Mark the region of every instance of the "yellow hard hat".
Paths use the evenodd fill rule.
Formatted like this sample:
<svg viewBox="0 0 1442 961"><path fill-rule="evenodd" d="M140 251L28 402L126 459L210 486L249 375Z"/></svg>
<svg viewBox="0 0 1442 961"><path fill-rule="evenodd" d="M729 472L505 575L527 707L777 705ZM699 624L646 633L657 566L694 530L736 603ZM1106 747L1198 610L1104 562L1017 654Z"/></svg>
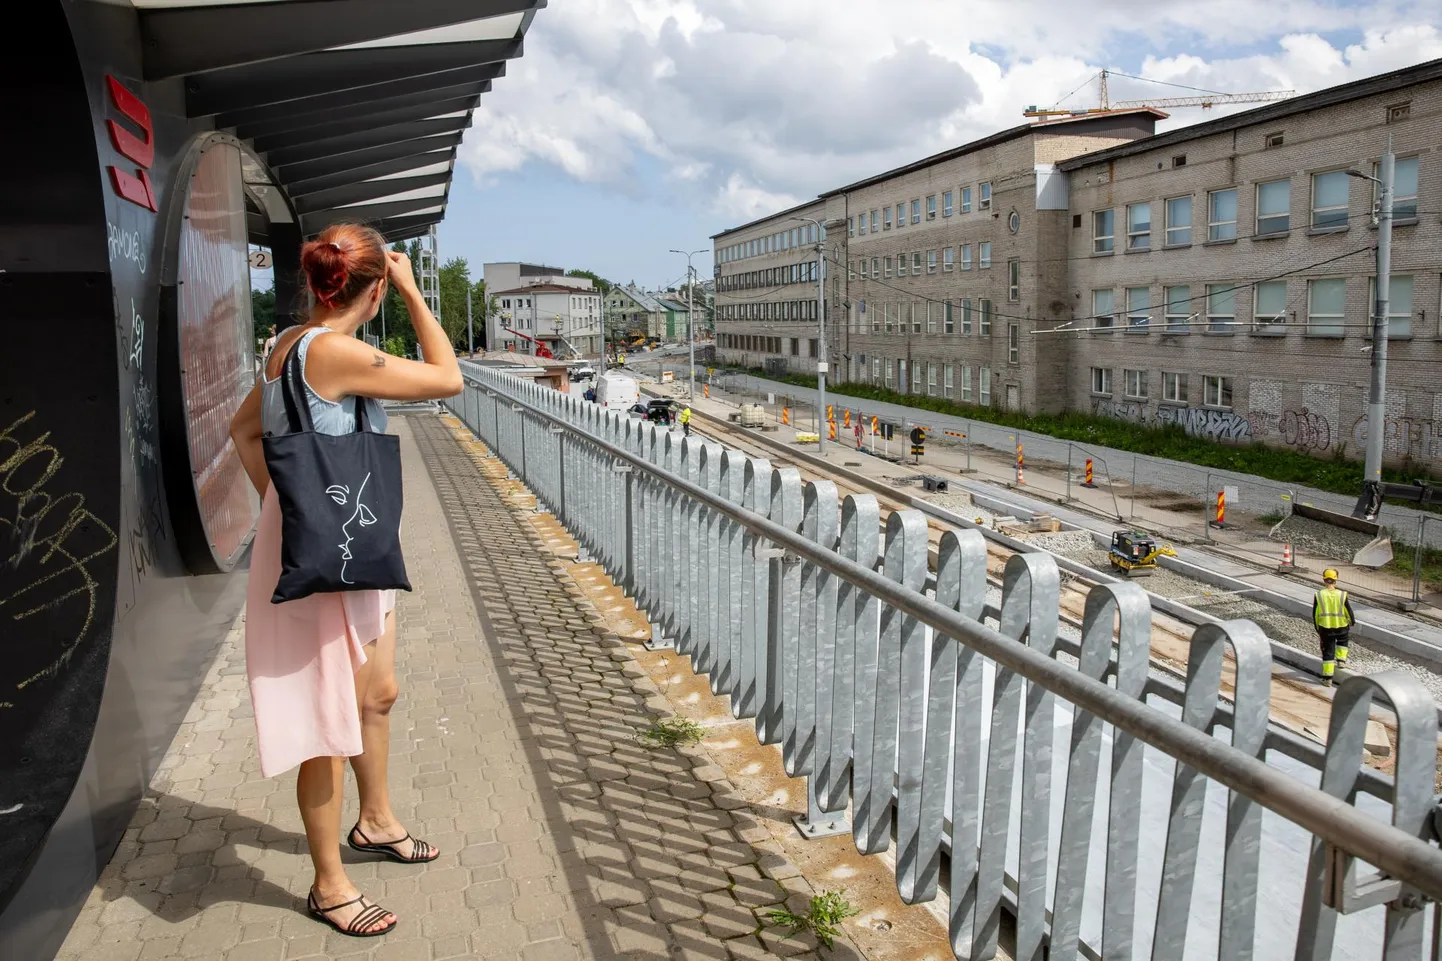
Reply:
<svg viewBox="0 0 1442 961"><path fill-rule="evenodd" d="M1322 576L1324 580L1337 580L1339 576L1337 570L1329 568L1322 571Z"/></svg>

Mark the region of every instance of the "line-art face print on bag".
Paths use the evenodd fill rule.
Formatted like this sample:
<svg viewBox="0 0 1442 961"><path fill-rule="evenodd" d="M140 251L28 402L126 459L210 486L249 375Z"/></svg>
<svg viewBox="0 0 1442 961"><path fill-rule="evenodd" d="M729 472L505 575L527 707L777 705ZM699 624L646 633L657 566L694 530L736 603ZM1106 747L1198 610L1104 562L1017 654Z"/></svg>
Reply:
<svg viewBox="0 0 1442 961"><path fill-rule="evenodd" d="M350 546L355 538L350 529L352 523L357 523L362 527L369 526L377 522L372 510L362 502L363 493L371 475L368 473L356 492L354 499L354 511L342 526L341 531L345 540L337 545L341 550L342 565L340 578L343 583L349 584L354 583L346 577L346 563L353 558ZM346 505L351 491L348 486L338 484L329 486L326 491L337 504Z"/></svg>

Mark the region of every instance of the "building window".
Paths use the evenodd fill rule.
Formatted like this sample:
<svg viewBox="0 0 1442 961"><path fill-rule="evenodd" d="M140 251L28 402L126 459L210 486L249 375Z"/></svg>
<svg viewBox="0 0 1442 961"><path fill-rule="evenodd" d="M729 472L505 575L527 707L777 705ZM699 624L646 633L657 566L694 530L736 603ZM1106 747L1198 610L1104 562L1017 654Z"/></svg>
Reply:
<svg viewBox="0 0 1442 961"><path fill-rule="evenodd" d="M1017 302L1020 298L1020 260L1017 258L1011 258L1008 262L1008 300L1011 302Z"/></svg>
<svg viewBox="0 0 1442 961"><path fill-rule="evenodd" d="M1235 188L1230 188L1208 192L1208 242L1236 240L1237 203L1237 192Z"/></svg>
<svg viewBox="0 0 1442 961"><path fill-rule="evenodd" d="M1180 285L1165 288L1165 317L1164 334L1186 334L1190 332L1190 320L1192 311L1190 285Z"/></svg>
<svg viewBox="0 0 1442 961"><path fill-rule="evenodd" d="M973 400L973 387L972 368L968 365L962 367L961 374L961 401L969 403Z"/></svg>
<svg viewBox="0 0 1442 961"><path fill-rule="evenodd" d="M905 202L896 204L896 227L899 229L905 226L906 222L906 217Z"/></svg>
<svg viewBox="0 0 1442 961"><path fill-rule="evenodd" d="M1232 377L1213 375L1204 375L1203 380L1203 402L1205 406L1228 409L1232 408L1233 398Z"/></svg>
<svg viewBox="0 0 1442 961"><path fill-rule="evenodd" d="M1110 289L1093 290L1093 326L1099 328L1113 328L1115 316L1114 290Z"/></svg>
<svg viewBox="0 0 1442 961"><path fill-rule="evenodd" d="M1132 287L1126 289L1126 307L1128 324L1127 328L1129 332L1145 333L1149 330L1150 310L1150 287Z"/></svg>
<svg viewBox="0 0 1442 961"><path fill-rule="evenodd" d="M978 210L989 210L992 206L992 185L989 181L979 184L979 189Z"/></svg>
<svg viewBox="0 0 1442 961"><path fill-rule="evenodd" d="M1275 330L1283 326L1286 321L1287 293L1287 281L1269 281L1259 283L1254 286L1254 330Z"/></svg>
<svg viewBox="0 0 1442 961"><path fill-rule="evenodd" d="M929 195L926 199L926 214L927 220L932 220L936 219L937 209L937 200L936 195Z"/></svg>
<svg viewBox="0 0 1442 961"><path fill-rule="evenodd" d="M927 273L930 274L937 272L938 259L936 250L929 250L927 253Z"/></svg>
<svg viewBox="0 0 1442 961"><path fill-rule="evenodd" d="M874 279L880 277L880 257L873 257L871 260L871 277Z"/></svg>
<svg viewBox="0 0 1442 961"><path fill-rule="evenodd" d="M953 272L955 265L955 255L956 249L953 247L946 247L943 252L943 272Z"/></svg>
<svg viewBox="0 0 1442 961"><path fill-rule="evenodd" d="M1162 397L1163 402L1184 405L1188 403L1188 375L1184 373L1162 372L1162 384L1163 388Z"/></svg>
<svg viewBox="0 0 1442 961"><path fill-rule="evenodd" d="M961 268L964 272L972 270L973 263L972 258L972 248L970 244L966 244L961 246Z"/></svg>
<svg viewBox="0 0 1442 961"><path fill-rule="evenodd" d="M879 231L879 210L873 209L870 213L870 232L874 233Z"/></svg>
<svg viewBox="0 0 1442 961"><path fill-rule="evenodd" d="M943 325L943 331L946 335L955 333L954 315L954 301L948 300L944 302L943 312L944 316Z"/></svg>
<svg viewBox="0 0 1442 961"><path fill-rule="evenodd" d="M1150 215L1151 205L1146 203L1128 205L1127 212L1128 250L1145 250L1150 248L1151 219Z"/></svg>
<svg viewBox="0 0 1442 961"><path fill-rule="evenodd" d="M867 234L867 215L864 213L858 217L858 235L863 236Z"/></svg>
<svg viewBox="0 0 1442 961"><path fill-rule="evenodd" d="M983 299L979 301L980 320L979 325L979 336L991 336L992 310L992 302L988 299Z"/></svg>
<svg viewBox="0 0 1442 961"><path fill-rule="evenodd" d="M890 359L888 358L885 365L884 376L885 385L889 388L893 383L893 365Z"/></svg>
<svg viewBox="0 0 1442 961"><path fill-rule="evenodd" d="M1290 178L1260 184L1257 186L1256 205L1256 235L1263 235L1285 233L1290 229Z"/></svg>
<svg viewBox="0 0 1442 961"><path fill-rule="evenodd" d="M1091 377L1091 394L1111 396L1112 391L1112 368L1092 367L1090 371Z"/></svg>
<svg viewBox="0 0 1442 961"><path fill-rule="evenodd" d="M882 362L881 358L873 357L871 361L871 379L874 383L879 380L881 376L881 366ZM889 381L889 377L886 379Z"/></svg>
<svg viewBox="0 0 1442 961"><path fill-rule="evenodd" d="M919 224L921 221L921 202L918 198L911 201L911 224Z"/></svg>
<svg viewBox="0 0 1442 961"><path fill-rule="evenodd" d="M1235 303L1237 286L1232 283L1206 285L1208 330L1212 333L1233 333L1235 329Z"/></svg>
<svg viewBox="0 0 1442 961"><path fill-rule="evenodd" d="M962 186L961 191L960 212L964 214L972 211L972 188L969 186Z"/></svg>
<svg viewBox="0 0 1442 961"><path fill-rule="evenodd" d="M916 251L912 253L912 268L911 272L913 276L920 276L922 268L922 255L920 251Z"/></svg>
<svg viewBox="0 0 1442 961"><path fill-rule="evenodd" d="M989 367L981 367L979 371L979 403L984 406L990 405L991 396L991 371Z"/></svg>
<svg viewBox="0 0 1442 961"><path fill-rule="evenodd" d="M1393 212L1394 220L1412 220L1418 217L1418 182L1419 158L1414 156L1405 158L1397 158L1394 163ZM1381 176L1380 163L1373 163L1373 173L1377 178ZM1379 203L1378 193L1380 188L1374 184L1374 205Z"/></svg>
<svg viewBox="0 0 1442 961"><path fill-rule="evenodd" d="M1094 229L1093 247L1095 253L1106 253L1114 251L1114 210L1094 211L1093 219Z"/></svg>
<svg viewBox="0 0 1442 961"><path fill-rule="evenodd" d="M1333 229L1345 227L1348 219L1349 189L1348 176L1344 170L1337 170L1312 175L1312 229Z"/></svg>
<svg viewBox="0 0 1442 961"><path fill-rule="evenodd" d="M1411 338L1411 317L1413 309L1413 277L1409 275L1394 275L1390 276L1388 312L1388 340ZM1369 317L1375 320L1376 314L1376 277L1369 282Z"/></svg>
<svg viewBox="0 0 1442 961"><path fill-rule="evenodd" d="M1335 337L1344 337L1344 326L1346 282L1344 278L1326 278L1309 281L1307 334L1318 336Z"/></svg>
<svg viewBox="0 0 1442 961"><path fill-rule="evenodd" d="M1009 363L1014 364L1019 363L1019 352L1020 330L1019 324L1015 323L1008 324L1008 357Z"/></svg>
<svg viewBox="0 0 1442 961"><path fill-rule="evenodd" d="M1410 118L1410 113L1411 101L1388 106L1386 109L1386 123L1400 122Z"/></svg>
<svg viewBox="0 0 1442 961"><path fill-rule="evenodd" d="M991 259L992 246L991 242L983 242L978 245L979 261L979 269L986 269L991 267Z"/></svg>
<svg viewBox="0 0 1442 961"><path fill-rule="evenodd" d="M853 276L859 275L863 279L865 279L867 275L866 270L866 258L862 257L859 262L859 270L854 270L851 272ZM857 262L853 262L854 265Z"/></svg>
<svg viewBox="0 0 1442 961"><path fill-rule="evenodd" d="M1166 202L1166 237L1165 242L1167 246L1187 245L1191 243L1192 212L1192 196L1170 198Z"/></svg>
<svg viewBox="0 0 1442 961"><path fill-rule="evenodd" d="M882 223L884 231L892 228L892 207L888 206L882 208Z"/></svg>
<svg viewBox="0 0 1442 961"><path fill-rule="evenodd" d="M1148 394L1148 374L1147 370L1129 369L1124 369L1124 395L1129 398L1145 399Z"/></svg>
<svg viewBox="0 0 1442 961"><path fill-rule="evenodd" d="M883 276L886 278L891 278L893 269L892 266L892 257L888 255L883 258Z"/></svg>
<svg viewBox="0 0 1442 961"><path fill-rule="evenodd" d="M888 304L883 306L884 322L884 331L890 334L893 330L893 324L892 305Z"/></svg>
<svg viewBox="0 0 1442 961"><path fill-rule="evenodd" d="M934 396L936 393L937 383L938 365L928 361L927 368L927 394Z"/></svg>
<svg viewBox="0 0 1442 961"><path fill-rule="evenodd" d="M954 365L946 363L943 367L943 381L942 388L944 397L949 398L953 397L954 379Z"/></svg>
<svg viewBox="0 0 1442 961"><path fill-rule="evenodd" d="M1278 133L1268 134L1265 138L1265 149L1273 149L1283 146L1285 142L1284 133Z"/></svg>
<svg viewBox="0 0 1442 961"><path fill-rule="evenodd" d="M962 333L969 336L973 331L973 304L970 298L962 299Z"/></svg>
<svg viewBox="0 0 1442 961"><path fill-rule="evenodd" d="M949 190L943 193L942 198L943 217L951 217L953 213L953 191Z"/></svg>
<svg viewBox="0 0 1442 961"><path fill-rule="evenodd" d="M923 317L924 305L920 302L914 302L911 306L912 320L912 332L918 334L922 333L923 323Z"/></svg>
<svg viewBox="0 0 1442 961"><path fill-rule="evenodd" d="M937 314L936 309L937 305L931 302L927 302L925 306L927 315L926 326L926 333L931 334L936 334L936 322Z"/></svg>

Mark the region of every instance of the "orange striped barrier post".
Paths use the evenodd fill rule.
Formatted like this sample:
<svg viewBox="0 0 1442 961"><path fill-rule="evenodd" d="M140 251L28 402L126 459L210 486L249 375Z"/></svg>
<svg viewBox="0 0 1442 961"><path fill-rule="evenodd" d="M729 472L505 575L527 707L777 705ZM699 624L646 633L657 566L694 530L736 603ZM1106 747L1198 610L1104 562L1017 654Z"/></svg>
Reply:
<svg viewBox="0 0 1442 961"><path fill-rule="evenodd" d="M958 432L946 430L943 431L944 435L960 439L965 439L967 435L963 432Z"/></svg>
<svg viewBox="0 0 1442 961"><path fill-rule="evenodd" d="M789 426L790 424L790 414L789 407L782 407L781 424Z"/></svg>
<svg viewBox="0 0 1442 961"><path fill-rule="evenodd" d="M871 431L873 435L879 432L879 419L876 415L871 418Z"/></svg>
<svg viewBox="0 0 1442 961"><path fill-rule="evenodd" d="M1093 488L1096 486L1094 482L1093 459L1087 458L1085 465L1085 479L1082 486L1089 488Z"/></svg>
<svg viewBox="0 0 1442 961"><path fill-rule="evenodd" d="M848 408L843 411L843 421L842 425L843 429L849 428L851 424L851 412Z"/></svg>
<svg viewBox="0 0 1442 961"><path fill-rule="evenodd" d="M1210 522L1210 526L1219 529L1224 529L1225 525L1225 512L1226 506L1225 491L1218 491L1216 499L1215 519Z"/></svg>
<svg viewBox="0 0 1442 961"><path fill-rule="evenodd" d="M834 441L836 440L837 434L836 423L834 419L828 421L828 439Z"/></svg>
<svg viewBox="0 0 1442 961"><path fill-rule="evenodd" d="M709 384L703 384L703 397L709 399L710 390Z"/></svg>
<svg viewBox="0 0 1442 961"><path fill-rule="evenodd" d="M1024 468L1024 456L1022 443L1018 442L1016 448L1016 483L1019 485L1025 485Z"/></svg>

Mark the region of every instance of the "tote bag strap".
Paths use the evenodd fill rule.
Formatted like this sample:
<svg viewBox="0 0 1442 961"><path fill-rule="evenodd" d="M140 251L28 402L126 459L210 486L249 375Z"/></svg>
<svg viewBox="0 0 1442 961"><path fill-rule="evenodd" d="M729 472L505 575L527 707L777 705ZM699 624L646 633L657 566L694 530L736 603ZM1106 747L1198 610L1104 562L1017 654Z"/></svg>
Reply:
<svg viewBox="0 0 1442 961"><path fill-rule="evenodd" d="M281 391L290 433L314 432L314 424L305 390L302 366L299 357L300 344L311 334L307 332L297 337L287 354L283 367L281 379Z"/></svg>

